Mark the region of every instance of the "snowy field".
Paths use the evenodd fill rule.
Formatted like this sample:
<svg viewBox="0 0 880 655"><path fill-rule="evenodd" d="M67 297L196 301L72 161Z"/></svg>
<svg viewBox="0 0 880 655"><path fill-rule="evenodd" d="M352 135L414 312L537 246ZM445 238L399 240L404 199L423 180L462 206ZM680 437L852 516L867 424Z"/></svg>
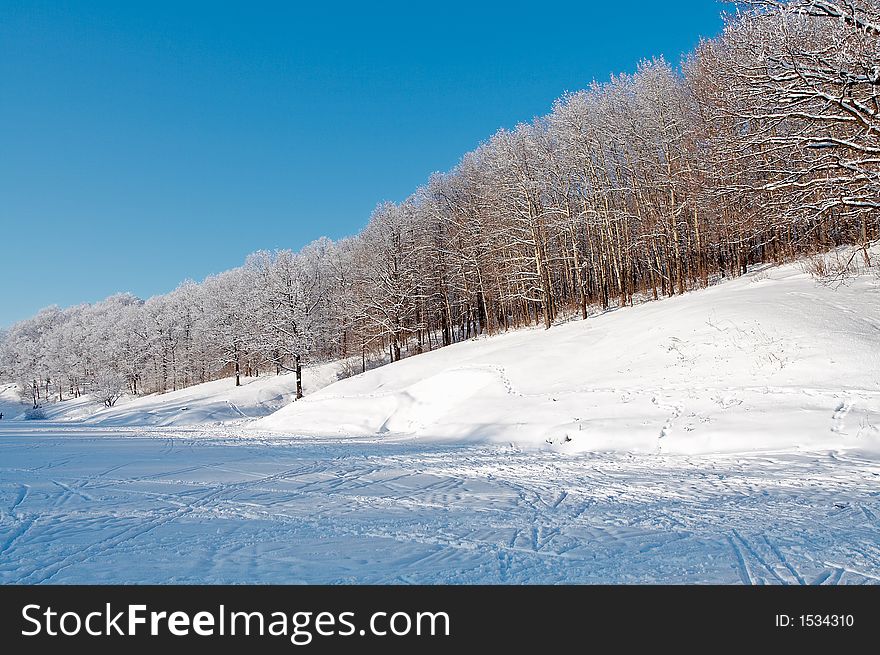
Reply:
<svg viewBox="0 0 880 655"><path fill-rule="evenodd" d="M854 451L695 456L529 452L503 445L448 445L392 440L284 439L248 434L237 428L110 428L3 422L0 438L0 583L633 583L640 582L780 584L872 584L880 580L880 470L879 459Z"/></svg>

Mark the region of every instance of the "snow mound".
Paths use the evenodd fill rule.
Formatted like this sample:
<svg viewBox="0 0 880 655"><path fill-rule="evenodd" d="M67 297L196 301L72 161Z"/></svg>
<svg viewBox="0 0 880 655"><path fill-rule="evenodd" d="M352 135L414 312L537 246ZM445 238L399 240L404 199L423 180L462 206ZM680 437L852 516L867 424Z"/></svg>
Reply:
<svg viewBox="0 0 880 655"><path fill-rule="evenodd" d="M744 277L678 297L607 312L599 316L545 330L525 330L459 344L411 358L333 384L254 423L253 428L292 435L406 438L499 442L566 451L624 450L633 452L694 453L768 450L853 448L880 450L880 278L869 271L836 285L818 284L799 263L776 268L761 267Z"/></svg>
<svg viewBox="0 0 880 655"><path fill-rule="evenodd" d="M113 408L104 408L91 396L46 404L41 408L44 418L50 421L81 421L88 424L111 426L181 426L223 423L267 416L292 402L296 393L296 379L293 373L273 375L241 379L243 385L236 387L232 378L217 380L174 391L140 397L122 397ZM344 362L334 362L303 369L303 393L312 393L335 381ZM19 404L16 418L25 418Z"/></svg>

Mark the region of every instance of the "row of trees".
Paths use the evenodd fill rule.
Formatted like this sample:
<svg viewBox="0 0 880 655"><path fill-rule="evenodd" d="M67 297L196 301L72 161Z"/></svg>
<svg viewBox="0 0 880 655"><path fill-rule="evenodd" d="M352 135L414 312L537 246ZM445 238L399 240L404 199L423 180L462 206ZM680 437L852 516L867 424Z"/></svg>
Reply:
<svg viewBox="0 0 880 655"><path fill-rule="evenodd" d="M245 266L208 278L199 284L187 281L170 293L142 301L129 294L117 294L99 303L76 306L62 310L53 306L13 326L2 338L2 363L5 372L12 372L20 390L37 406L42 402L93 394L110 407L125 392L136 394L177 389L229 375L239 384L242 377L298 369L301 356L320 357L333 354L320 349L333 317L325 276L328 256L335 249L332 243L323 239L298 252L254 253Z"/></svg>
<svg viewBox="0 0 880 655"><path fill-rule="evenodd" d="M131 393L164 391L227 375L256 375L295 369L300 362L346 357L385 354L390 361L472 337L530 324L550 326L559 318L680 294L721 277L741 275L752 262L781 262L846 243L866 245L880 231L880 0L756 0L743 6L717 39L704 41L676 70L661 58L645 62L635 72L560 98L549 115L492 136L449 173L435 175L406 201L379 205L361 235L338 242L321 240L298 252L255 253L242 267L143 302L127 294L65 310L51 308L14 326L2 339L0 371L18 380L35 403L93 392L110 405L126 387Z"/></svg>

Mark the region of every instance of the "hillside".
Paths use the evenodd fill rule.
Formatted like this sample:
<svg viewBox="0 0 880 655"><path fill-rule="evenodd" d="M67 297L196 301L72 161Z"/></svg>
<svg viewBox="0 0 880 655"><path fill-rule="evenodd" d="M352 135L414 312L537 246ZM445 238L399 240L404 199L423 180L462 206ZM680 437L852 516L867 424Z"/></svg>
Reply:
<svg viewBox="0 0 880 655"><path fill-rule="evenodd" d="M88 396L45 405L41 408L45 419L52 421L80 421L93 425L116 426L179 426L236 422L268 415L294 400L296 389L295 374L287 374L279 376L271 375L252 378L242 378L242 386L235 388L233 378L222 379L174 391L140 397L122 397L113 408L103 408L94 397ZM335 381L342 362L334 362L303 369L303 388L305 393L311 393ZM9 385L9 390L0 399L9 406L8 418L22 418L29 405L15 402L14 385Z"/></svg>
<svg viewBox="0 0 880 655"><path fill-rule="evenodd" d="M295 435L392 437L497 442L565 451L615 450L673 453L729 452L779 449L880 448L880 277L868 270L839 284L821 284L806 272L803 262L775 268L762 268L743 277L682 296L610 312L547 330L527 330L467 342L404 360L336 383L251 425L258 429Z"/></svg>
<svg viewBox="0 0 880 655"><path fill-rule="evenodd" d="M3 418L9 420L23 413L29 407L26 403L22 402L17 392L17 386L13 383L0 384L0 411L3 415Z"/></svg>

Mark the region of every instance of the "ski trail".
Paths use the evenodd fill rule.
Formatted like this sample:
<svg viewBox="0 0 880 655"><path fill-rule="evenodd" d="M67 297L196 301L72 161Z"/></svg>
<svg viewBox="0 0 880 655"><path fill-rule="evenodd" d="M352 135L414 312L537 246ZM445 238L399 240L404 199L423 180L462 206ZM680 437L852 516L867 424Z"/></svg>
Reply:
<svg viewBox="0 0 880 655"><path fill-rule="evenodd" d="M744 585L755 585L755 582L750 572L741 550L730 536L728 534L726 538L734 554L738 569L740 574L741 580Z"/></svg>
<svg viewBox="0 0 880 655"><path fill-rule="evenodd" d="M531 529L531 541L530 546L533 553L547 554L549 552L544 550L549 542L560 533L558 528L549 529L543 526L533 526Z"/></svg>
<svg viewBox="0 0 880 655"><path fill-rule="evenodd" d="M818 586L823 584L831 576L832 572L827 570L821 573L811 582L811 586Z"/></svg>
<svg viewBox="0 0 880 655"><path fill-rule="evenodd" d="M29 486L25 484L21 484L19 487L18 495L12 504L9 509L9 513L14 515L16 508L20 506L22 502L26 499L29 492Z"/></svg>
<svg viewBox="0 0 880 655"><path fill-rule="evenodd" d="M0 546L0 555L4 554L8 551L12 549L15 544L26 534L34 523L35 519L29 519L20 523L17 529L13 531L10 535Z"/></svg>
<svg viewBox="0 0 880 655"><path fill-rule="evenodd" d="M746 550L761 566L764 569L781 584L785 585L788 583L783 579L778 574L754 548L736 529L733 529L733 534L742 543Z"/></svg>
<svg viewBox="0 0 880 655"><path fill-rule="evenodd" d="M810 583L812 586L827 585L838 585L846 569L845 568L834 564L830 564L826 562L824 565L833 567L822 572Z"/></svg>
<svg viewBox="0 0 880 655"><path fill-rule="evenodd" d="M762 535L763 539L767 545L779 560L794 577L800 585L806 585L806 582L800 574L789 562L776 545L775 545L768 539L766 535Z"/></svg>
<svg viewBox="0 0 880 655"><path fill-rule="evenodd" d="M568 491L562 491L556 499L552 505L552 509L558 508L560 504L564 502L568 495Z"/></svg>
<svg viewBox="0 0 880 655"><path fill-rule="evenodd" d="M87 501L94 502L94 498L91 496L68 485L56 480L51 480L52 483L66 491L66 494L62 494L62 496L57 503L62 504L70 495L75 495Z"/></svg>
<svg viewBox="0 0 880 655"><path fill-rule="evenodd" d="M467 584L600 584L612 582L779 584L823 584L872 583L879 575L880 460L848 454L774 452L704 456L531 453L504 446L450 446L427 443L376 444L335 439L236 439L231 429L210 427L199 432L171 429L115 434L103 453L90 430L78 441L48 438L42 452L27 450L34 440L24 439L9 459L0 459L0 477L7 476L0 534L0 583L67 583L100 579L109 583L213 583L244 582ZM35 463L78 451L89 454L62 474L30 473ZM650 405L648 395L648 438L654 437L667 416ZM72 497L77 489L92 494L90 503ZM158 456L175 438L173 456ZM15 501L18 517L11 522L7 511ZM822 399L825 413L840 399Z"/></svg>
<svg viewBox="0 0 880 655"><path fill-rule="evenodd" d="M207 506L211 502L217 500L223 493L244 489L267 482L278 480L295 473L303 467L284 470L278 473L247 481L220 485L198 499L172 512L163 514L158 517L137 525L128 527L113 535L92 544L73 554L67 556L47 567L33 570L19 581L29 584L40 584L49 582L62 571L85 561L94 555L108 550L115 550L125 543L145 535L166 524L170 523Z"/></svg>
<svg viewBox="0 0 880 655"><path fill-rule="evenodd" d="M94 488L93 485L96 481L107 481L106 476L118 470L131 465L131 463L127 462L121 464L115 465L108 468L103 471L88 477L78 486L81 489L90 488ZM118 479L112 482L119 482Z"/></svg>
<svg viewBox="0 0 880 655"><path fill-rule="evenodd" d="M829 585L838 585L844 573L844 569L839 567L836 570L827 583Z"/></svg>
<svg viewBox="0 0 880 655"><path fill-rule="evenodd" d="M110 550L114 550L124 543L150 532L163 525L172 521L189 512L189 507L185 507L168 515L126 528L114 535L94 543L78 552L54 563L50 566L32 571L20 581L29 584L40 584L49 582L62 571L70 567L88 560L94 555ZM38 576L31 582L26 581L42 572L42 576Z"/></svg>

